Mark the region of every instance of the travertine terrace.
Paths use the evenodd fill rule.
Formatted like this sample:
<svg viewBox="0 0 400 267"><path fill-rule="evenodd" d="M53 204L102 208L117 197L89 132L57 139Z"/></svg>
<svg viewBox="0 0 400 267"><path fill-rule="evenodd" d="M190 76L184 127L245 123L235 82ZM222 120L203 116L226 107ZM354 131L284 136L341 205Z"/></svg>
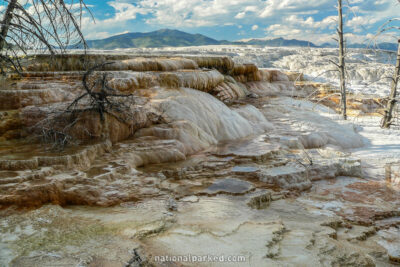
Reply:
<svg viewBox="0 0 400 267"><path fill-rule="evenodd" d="M55 58L51 63L45 55L26 62L22 76L11 75L1 83L0 96L0 198L1 216L0 265L25 266L69 265L94 266L232 266L225 262L156 262L156 255L243 255L246 259L245 266L386 266L400 261L400 208L400 193L393 185L378 179L371 179L371 168L379 175L384 174L384 166L371 167L365 164L362 152L368 141L353 124L337 122L333 109L335 98L322 101L331 87L304 80L301 75L272 69L260 69L252 63L239 64L227 56L171 55L158 56L134 55L128 53L119 55L72 55ZM63 110L82 93L82 78L85 68L105 61L113 62L94 74L108 73L108 84L123 94L133 94L134 99L123 122L107 115L104 122L93 112L81 113L78 123L68 131L75 141L60 152L40 140L40 122L50 118L52 113ZM360 110L360 106L372 113L374 100L366 100L362 105L354 105L354 110ZM351 151L358 151L361 157L353 157ZM315 94L315 103L307 100Z"/></svg>

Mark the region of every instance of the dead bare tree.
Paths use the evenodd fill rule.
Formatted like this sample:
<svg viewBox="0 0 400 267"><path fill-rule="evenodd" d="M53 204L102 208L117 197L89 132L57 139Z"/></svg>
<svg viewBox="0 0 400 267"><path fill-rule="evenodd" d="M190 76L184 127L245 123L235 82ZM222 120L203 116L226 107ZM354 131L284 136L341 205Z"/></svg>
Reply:
<svg viewBox="0 0 400 267"><path fill-rule="evenodd" d="M75 113L79 112L94 111L98 113L102 122L104 122L105 118L105 114L115 117L118 121L125 122L122 118L114 114L114 112L122 113L130 108L123 103L118 103L112 100L112 98L129 97L134 96L131 94L120 94L119 91L113 88L108 85L107 73L102 73L101 77L95 78L91 85L89 82L89 77L97 70L101 70L107 65L113 64L113 62L107 62L95 66L91 68L83 75L83 79L82 81L85 92L80 96L75 99L67 108L66 112L70 112ZM86 100L88 107L82 109L78 107L80 102Z"/></svg>
<svg viewBox="0 0 400 267"><path fill-rule="evenodd" d="M81 24L84 11L90 11L83 0L72 0L67 3L63 0L4 0L6 7L0 26L0 60L2 73L4 73L7 65L12 70L18 71L22 69L19 58L24 55L39 53L49 53L53 55L64 52L75 45L81 48L88 48L81 30Z"/></svg>
<svg viewBox="0 0 400 267"><path fill-rule="evenodd" d="M67 145L80 142L74 135L76 132L75 126L80 123L85 129L86 135L91 138L93 137L91 131L86 128L87 120L95 119L95 116L99 116L100 122L103 126L103 131L100 137L102 141L110 140L109 123L109 119L115 119L121 123L131 127L135 127L135 116L132 112L132 106L135 105L136 99L134 94L123 94L108 84L109 80L107 73L102 71L105 66L114 63L109 62L96 65L84 73L82 83L84 92L67 106L56 111L46 114L45 118L38 123L33 128L34 130L44 143L52 144L51 150L63 150ZM87 114L91 118L85 117Z"/></svg>
<svg viewBox="0 0 400 267"><path fill-rule="evenodd" d="M394 74L392 79L391 90L387 107L385 111L384 117L382 121L381 127L384 128L390 128L393 122L393 119L394 115L393 115L397 101L396 99L397 97L397 88L399 80L400 74L400 38L398 41L398 47L396 65Z"/></svg>
<svg viewBox="0 0 400 267"><path fill-rule="evenodd" d="M344 120L347 120L347 116L346 89L346 81L345 60L345 53L344 40L343 23L342 4L342 0L338 0L338 26L337 33L338 31L339 55L339 65L338 65L340 76L340 81L341 103L341 114Z"/></svg>
<svg viewBox="0 0 400 267"><path fill-rule="evenodd" d="M343 23L343 9L342 0L338 0L338 7L337 5L338 13L338 26L336 30L338 35L338 39L334 38L333 39L338 42L339 50L338 57L338 62L334 62L337 60L329 60L329 62L335 65L337 69L335 70L339 73L340 85L340 97L341 95L340 104L340 108L341 114L344 120L347 120L347 107L346 76L346 72L345 59L346 55L345 46L344 36Z"/></svg>
<svg viewBox="0 0 400 267"><path fill-rule="evenodd" d="M389 128L393 124L394 118L394 114L395 108L397 104L397 89L400 77L400 39L398 39L398 49L396 57L396 63L394 72L391 83L391 89L389 97L387 106L381 124L381 128ZM399 22L400 18L396 18L387 21L386 23L381 26L378 32L377 36L381 35L382 33L394 30L400 30L400 26L393 25L393 22Z"/></svg>

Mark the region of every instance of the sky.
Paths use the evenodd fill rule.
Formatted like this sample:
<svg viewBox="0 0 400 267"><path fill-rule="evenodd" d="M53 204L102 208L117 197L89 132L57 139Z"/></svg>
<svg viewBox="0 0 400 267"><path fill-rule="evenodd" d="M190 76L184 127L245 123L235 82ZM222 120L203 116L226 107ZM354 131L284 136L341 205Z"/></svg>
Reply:
<svg viewBox="0 0 400 267"><path fill-rule="evenodd" d="M96 0L85 0L94 16L95 22L86 14L83 20L83 31L87 39L102 39L113 35L130 32L147 32L166 28L180 30L191 33L200 33L218 40L227 40L231 41L254 38L267 38L282 37L288 39L297 39L311 41L317 44L332 42L336 31L337 19L336 0L112 0L108 1ZM344 5L345 27L348 43L358 43L371 41L383 23L389 19L400 17L400 0L343 0ZM395 42L393 34L386 36L382 36L380 40Z"/></svg>

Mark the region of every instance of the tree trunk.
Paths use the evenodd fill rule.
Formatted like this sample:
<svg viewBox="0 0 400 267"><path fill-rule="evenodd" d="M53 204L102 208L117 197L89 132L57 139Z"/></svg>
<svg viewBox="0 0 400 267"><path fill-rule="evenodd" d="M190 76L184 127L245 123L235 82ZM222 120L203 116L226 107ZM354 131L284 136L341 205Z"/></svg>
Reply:
<svg viewBox="0 0 400 267"><path fill-rule="evenodd" d="M5 39L6 39L10 25L13 15L14 10L16 6L18 0L11 0L8 5L2 21L1 23L0 40L0 52L1 54L3 50L6 43Z"/></svg>
<svg viewBox="0 0 400 267"><path fill-rule="evenodd" d="M391 126L393 118L393 114L396 103L397 89L400 73L400 38L398 41L398 48L396 64L394 75L392 79L392 83L390 97L388 103L386 111L385 109L385 114L381 127L384 128L388 128Z"/></svg>
<svg viewBox="0 0 400 267"><path fill-rule="evenodd" d="M342 0L338 0L338 21L339 25L338 29L339 45L339 65L340 79L341 101L341 114L344 120L347 120L347 114L346 95L346 91L345 70L345 55L344 46L343 25L342 4Z"/></svg>

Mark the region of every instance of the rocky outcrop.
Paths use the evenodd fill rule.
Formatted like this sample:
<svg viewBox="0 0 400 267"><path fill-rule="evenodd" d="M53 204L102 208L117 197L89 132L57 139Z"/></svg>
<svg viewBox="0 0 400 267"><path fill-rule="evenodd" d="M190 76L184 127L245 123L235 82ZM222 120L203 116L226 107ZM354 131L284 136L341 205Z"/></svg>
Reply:
<svg viewBox="0 0 400 267"><path fill-rule="evenodd" d="M70 148L60 153L52 153L50 149L49 153L44 153L42 145L17 145L11 144L12 148L1 152L2 159L0 161L0 170L8 170L13 171L30 169L31 170L37 169L40 167L49 167L62 166L62 168L69 169L73 168L77 169L82 168L88 168L96 157L100 156L111 149L111 143L107 142L88 146L83 146L79 148ZM8 155L12 155L12 159L3 159Z"/></svg>

